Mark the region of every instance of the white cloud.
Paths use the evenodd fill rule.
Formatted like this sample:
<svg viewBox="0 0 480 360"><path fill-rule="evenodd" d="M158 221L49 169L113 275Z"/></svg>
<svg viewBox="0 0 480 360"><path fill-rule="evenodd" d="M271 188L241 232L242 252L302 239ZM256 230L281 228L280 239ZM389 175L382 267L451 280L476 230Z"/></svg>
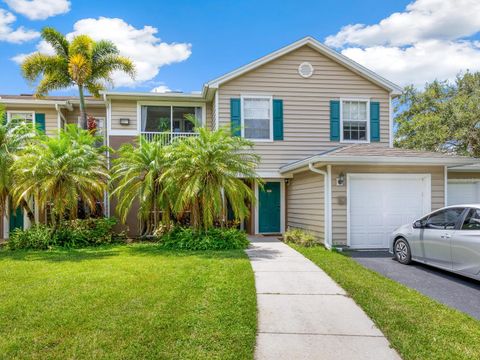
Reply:
<svg viewBox="0 0 480 360"><path fill-rule="evenodd" d="M63 14L69 12L71 3L67 0L4 0L11 9L15 12L23 15L32 20L43 20L56 15Z"/></svg>
<svg viewBox="0 0 480 360"><path fill-rule="evenodd" d="M149 26L145 26L142 28L136 28L119 18L109 18L101 17L97 19L90 18L77 21L74 25L74 31L66 36L71 39L74 35L85 34L89 35L95 40L106 39L114 42L123 56L127 56L135 63L137 72L135 82L120 72L113 76L116 85L134 85L135 83L147 81L153 79L158 73L162 66L183 61L189 58L191 54L191 44L187 43L169 43L163 42L156 35L158 31L155 27Z"/></svg>
<svg viewBox="0 0 480 360"><path fill-rule="evenodd" d="M406 12L394 13L377 24L367 26L363 24L346 25L336 34L326 38L326 44L335 47L341 47L348 45L368 46L383 45L401 46L424 40L434 39L445 40L451 40L472 35L480 30L480 1L476 0L418 0L406 6Z"/></svg>
<svg viewBox="0 0 480 360"><path fill-rule="evenodd" d="M121 54L129 58L134 62L137 74L135 80L120 72L114 73L112 77L116 86L133 86L146 81L151 80L157 76L161 67L167 65L183 61L189 58L191 54L191 44L187 43L169 43L163 42L156 35L158 31L155 27L149 26L145 26L142 28L136 28L119 18L109 18L101 17L97 19L89 18L77 21L74 25L74 31L67 34L67 37L70 41L75 35L85 34L90 36L95 40L111 40L118 48ZM44 53L53 53L51 47L42 40L37 46L37 51ZM20 62L29 54L19 54L11 58L14 62Z"/></svg>
<svg viewBox="0 0 480 360"><path fill-rule="evenodd" d="M412 84L419 86L436 79L442 80L446 79L451 80L460 72L468 70L475 71L480 71L480 42L469 40L468 37L480 32L480 17L472 14L480 14L480 0L418 0L409 4L404 12L395 13L373 25L355 24L345 26L336 34L326 38L326 44L330 46L340 48L343 54L392 81L402 85Z"/></svg>
<svg viewBox="0 0 480 360"><path fill-rule="evenodd" d="M151 90L151 92L158 93L164 93L171 92L171 90L168 86L164 85L159 85Z"/></svg>
<svg viewBox="0 0 480 360"><path fill-rule="evenodd" d="M0 8L0 41L4 41L12 43L22 43L39 37L41 35L39 33L33 30L26 29L23 27L18 27L17 29L13 29L11 25L15 22L16 18L13 14L5 10Z"/></svg>

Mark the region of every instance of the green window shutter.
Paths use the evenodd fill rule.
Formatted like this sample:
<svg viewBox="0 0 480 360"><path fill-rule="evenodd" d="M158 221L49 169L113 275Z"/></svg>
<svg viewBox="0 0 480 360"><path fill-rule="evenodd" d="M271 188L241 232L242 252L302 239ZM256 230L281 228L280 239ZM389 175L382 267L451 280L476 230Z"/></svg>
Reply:
<svg viewBox="0 0 480 360"><path fill-rule="evenodd" d="M379 102L370 102L370 141L373 142L379 142L380 140L380 106Z"/></svg>
<svg viewBox="0 0 480 360"><path fill-rule="evenodd" d="M236 98L231 98L230 100L231 132L232 136L241 136L241 103L240 99Z"/></svg>
<svg viewBox="0 0 480 360"><path fill-rule="evenodd" d="M330 140L333 141L340 141L340 101L336 100L331 100L330 103Z"/></svg>
<svg viewBox="0 0 480 360"><path fill-rule="evenodd" d="M46 129L45 118L45 114L39 113L35 113L35 125L37 129L44 133L45 133Z"/></svg>
<svg viewBox="0 0 480 360"><path fill-rule="evenodd" d="M284 136L283 123L283 100L278 99L274 99L273 102L273 139L276 140L283 140Z"/></svg>

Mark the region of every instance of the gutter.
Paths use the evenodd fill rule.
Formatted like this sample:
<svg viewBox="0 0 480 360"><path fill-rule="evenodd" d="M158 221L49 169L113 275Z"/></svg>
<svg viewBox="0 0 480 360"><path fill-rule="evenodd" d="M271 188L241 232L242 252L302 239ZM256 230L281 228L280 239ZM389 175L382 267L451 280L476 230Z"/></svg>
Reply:
<svg viewBox="0 0 480 360"><path fill-rule="evenodd" d="M318 174L323 175L324 179L324 244L327 249L331 250L332 246L331 227L331 165L327 165L327 171L325 171L315 168L313 162L309 162L308 165L309 170L313 172Z"/></svg>

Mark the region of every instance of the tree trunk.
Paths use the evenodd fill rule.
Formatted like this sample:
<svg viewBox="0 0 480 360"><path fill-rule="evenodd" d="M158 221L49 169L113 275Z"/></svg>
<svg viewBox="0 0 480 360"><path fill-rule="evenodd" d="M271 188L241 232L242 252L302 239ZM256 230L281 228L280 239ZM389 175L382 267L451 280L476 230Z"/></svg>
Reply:
<svg viewBox="0 0 480 360"><path fill-rule="evenodd" d="M31 223L35 224L35 216L30 207L23 197L20 203L21 207L26 211L28 217L31 222Z"/></svg>
<svg viewBox="0 0 480 360"><path fill-rule="evenodd" d="M78 85L79 92L80 106L80 111L81 125L83 129L87 129L87 115L85 105L84 92L83 85Z"/></svg>

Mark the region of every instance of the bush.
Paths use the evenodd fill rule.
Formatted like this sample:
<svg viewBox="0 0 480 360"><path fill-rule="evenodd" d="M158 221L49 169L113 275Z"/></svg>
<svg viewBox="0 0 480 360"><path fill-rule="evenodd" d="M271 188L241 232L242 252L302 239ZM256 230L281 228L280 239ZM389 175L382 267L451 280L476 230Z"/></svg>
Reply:
<svg viewBox="0 0 480 360"><path fill-rule="evenodd" d="M52 229L44 225L35 225L30 228L26 230L18 229L13 230L10 234L8 242L6 244L6 248L13 250L20 249L34 249L45 250L50 248L55 245L55 241L52 237Z"/></svg>
<svg viewBox="0 0 480 360"><path fill-rule="evenodd" d="M20 249L37 249L42 250L49 249L56 246L60 247L75 248L115 243L124 240L123 234L116 234L113 230L113 226L118 222L113 218L99 218L92 219L65 221L60 226L55 229L44 225L35 225L26 230L16 229L12 232L6 246L11 250Z"/></svg>
<svg viewBox="0 0 480 360"><path fill-rule="evenodd" d="M291 228L285 233L283 238L286 243L292 243L305 247L310 247L318 244L313 234L304 230L296 228Z"/></svg>
<svg viewBox="0 0 480 360"><path fill-rule="evenodd" d="M159 240L160 246L166 249L187 250L218 250L245 249L250 244L244 231L233 228L214 228L204 231L197 231L191 228L181 227L175 227L169 232L163 235Z"/></svg>

